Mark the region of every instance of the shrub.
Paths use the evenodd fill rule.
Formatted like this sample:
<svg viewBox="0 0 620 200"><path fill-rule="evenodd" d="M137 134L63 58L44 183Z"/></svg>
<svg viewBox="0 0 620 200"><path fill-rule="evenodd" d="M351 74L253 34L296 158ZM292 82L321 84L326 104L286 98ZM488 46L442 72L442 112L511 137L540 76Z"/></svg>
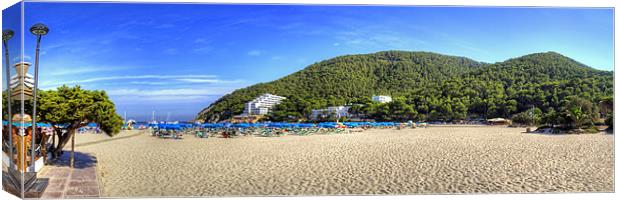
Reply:
<svg viewBox="0 0 620 200"><path fill-rule="evenodd" d="M542 115L543 117L542 112L540 109L536 108L532 108L530 109L520 113L518 113L512 116L512 119L513 123L521 124L526 125L536 125L541 123Z"/></svg>

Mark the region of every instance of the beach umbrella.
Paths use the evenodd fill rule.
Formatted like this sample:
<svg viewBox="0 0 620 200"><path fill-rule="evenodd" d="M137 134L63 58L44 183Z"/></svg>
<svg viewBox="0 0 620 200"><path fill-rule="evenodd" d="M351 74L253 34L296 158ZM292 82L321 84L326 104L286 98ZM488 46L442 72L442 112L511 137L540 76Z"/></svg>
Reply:
<svg viewBox="0 0 620 200"><path fill-rule="evenodd" d="M250 127L250 125L246 123L238 123L240 124L235 124L231 125L232 127L239 128L246 128Z"/></svg>
<svg viewBox="0 0 620 200"><path fill-rule="evenodd" d="M301 123L303 124L298 124L298 127L303 128L311 128L315 127L315 125L310 123Z"/></svg>
<svg viewBox="0 0 620 200"><path fill-rule="evenodd" d="M320 123L316 126L323 128L335 128L337 124L334 122L321 122L323 123Z"/></svg>
<svg viewBox="0 0 620 200"><path fill-rule="evenodd" d="M39 122L35 123L37 124L37 127L51 127L51 124L47 123Z"/></svg>
<svg viewBox="0 0 620 200"><path fill-rule="evenodd" d="M27 127L31 126L31 123L29 122L23 122L25 123L17 122L12 122L12 125L18 127Z"/></svg>
<svg viewBox="0 0 620 200"><path fill-rule="evenodd" d="M204 128L220 128L224 126L224 124L218 123L214 124L210 123L207 123L202 125Z"/></svg>
<svg viewBox="0 0 620 200"><path fill-rule="evenodd" d="M69 127L69 126L68 122L67 124L55 124L54 126L58 128L64 128L62 129Z"/></svg>
<svg viewBox="0 0 620 200"><path fill-rule="evenodd" d="M282 127L281 124L277 123L268 123L267 126L269 128L278 128Z"/></svg>
<svg viewBox="0 0 620 200"><path fill-rule="evenodd" d="M356 122L344 122L343 124L347 127L355 128L359 126L360 124Z"/></svg>
<svg viewBox="0 0 620 200"><path fill-rule="evenodd" d="M201 127L206 128L214 128L218 126L215 124L210 123L206 123L201 125L203 126Z"/></svg>

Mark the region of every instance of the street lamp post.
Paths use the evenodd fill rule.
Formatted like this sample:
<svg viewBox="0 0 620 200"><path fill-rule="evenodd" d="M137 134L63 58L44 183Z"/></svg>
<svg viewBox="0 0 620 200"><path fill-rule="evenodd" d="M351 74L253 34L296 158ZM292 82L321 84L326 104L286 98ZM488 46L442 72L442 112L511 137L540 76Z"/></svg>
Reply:
<svg viewBox="0 0 620 200"><path fill-rule="evenodd" d="M2 40L5 51L6 76L7 84L6 82L7 88L7 98L8 126L9 138L8 136L9 147L8 145L10 159L8 159L12 161L9 163L12 163L13 159L12 132L12 125L11 114L12 116L11 109L11 99L10 76L9 51L8 46L8 40L12 38L14 35L14 31L7 29L8 30L3 30L2 35ZM11 164L9 168L13 169L15 167Z"/></svg>
<svg viewBox="0 0 620 200"><path fill-rule="evenodd" d="M37 23L32 26L29 30L33 35L37 36L36 50L35 55L34 83L33 90L33 104L32 127L32 131L33 129L31 144L31 162L34 171L35 158L36 124L37 114L36 116L37 106L37 95L38 81L39 59L40 43L42 36L47 34L49 32L49 28L45 25L41 23ZM40 145L45 145L44 143ZM45 157L47 155L42 155Z"/></svg>

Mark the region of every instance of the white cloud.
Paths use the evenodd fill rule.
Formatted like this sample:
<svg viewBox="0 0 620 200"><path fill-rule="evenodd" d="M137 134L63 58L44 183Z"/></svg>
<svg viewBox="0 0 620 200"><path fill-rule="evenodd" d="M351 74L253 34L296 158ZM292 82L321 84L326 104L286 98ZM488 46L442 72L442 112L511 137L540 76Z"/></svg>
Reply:
<svg viewBox="0 0 620 200"><path fill-rule="evenodd" d="M257 50L252 50L247 53L249 56L259 56L263 53L261 51Z"/></svg>
<svg viewBox="0 0 620 200"><path fill-rule="evenodd" d="M205 39L203 38L198 38L194 40L194 43L200 44L209 42Z"/></svg>
<svg viewBox="0 0 620 200"><path fill-rule="evenodd" d="M341 45L357 46L376 47L392 49L407 49L413 46L418 46L428 44L424 40L409 36L400 32L393 31L379 30L370 31L359 30L357 31L348 31L336 32L333 37L339 42L333 43L333 46L343 46Z"/></svg>
<svg viewBox="0 0 620 200"><path fill-rule="evenodd" d="M205 54L210 52L214 49L208 46L204 46L204 47L195 48L193 51L196 53L203 54Z"/></svg>
<svg viewBox="0 0 620 200"><path fill-rule="evenodd" d="M146 103L161 102L165 103L176 102L192 103L205 101L207 99L212 99L211 96L220 96L218 95L208 95L188 96L166 95L168 96L140 96L138 101L135 96L124 97L122 96L112 96L113 101L118 102L123 102L123 104L134 105L143 105Z"/></svg>
<svg viewBox="0 0 620 200"><path fill-rule="evenodd" d="M106 90L106 92L113 100L130 104L148 101L163 102L169 102L173 101L178 103L182 102L184 103L200 101L204 101L205 99L209 99L214 96L220 96L231 92L236 88L218 87L213 87L209 88L189 88L167 89L152 90L140 89L116 89Z"/></svg>
<svg viewBox="0 0 620 200"><path fill-rule="evenodd" d="M174 54L172 55L177 54L179 53L178 49L174 48L169 48L167 49L166 50L165 48L164 53L169 54Z"/></svg>
<svg viewBox="0 0 620 200"><path fill-rule="evenodd" d="M362 40L360 39L356 39L348 41L347 42L347 43L352 44L358 44L362 43Z"/></svg>
<svg viewBox="0 0 620 200"><path fill-rule="evenodd" d="M82 75L84 74L97 72L112 71L117 71L131 69L135 69L139 67L63 67L60 69L48 69L50 70L45 69L47 74L46 75L52 76L56 76L71 75L78 74Z"/></svg>
<svg viewBox="0 0 620 200"><path fill-rule="evenodd" d="M169 85L174 83L167 81L156 81L158 82L150 81L132 81L130 82L129 83L129 84L138 85Z"/></svg>
<svg viewBox="0 0 620 200"><path fill-rule="evenodd" d="M192 83L237 83L242 81L240 80L235 80L231 81L216 79L209 79L191 78L183 78L181 79L176 79L174 80L180 81Z"/></svg>
<svg viewBox="0 0 620 200"><path fill-rule="evenodd" d="M59 82L49 81L42 82L42 86L62 85L65 84L80 84L93 82L110 81L118 80L135 79L181 79L196 78L200 78L207 79L217 77L214 75L132 75L126 76L114 76L98 77L80 80L64 81Z"/></svg>
<svg viewBox="0 0 620 200"><path fill-rule="evenodd" d="M131 89L117 89L107 90L107 94L114 96L171 96L169 95L178 96L193 96L198 95L202 96L207 95L220 95L223 91L217 91L212 88L206 89L185 88L181 89L169 89L153 90Z"/></svg>

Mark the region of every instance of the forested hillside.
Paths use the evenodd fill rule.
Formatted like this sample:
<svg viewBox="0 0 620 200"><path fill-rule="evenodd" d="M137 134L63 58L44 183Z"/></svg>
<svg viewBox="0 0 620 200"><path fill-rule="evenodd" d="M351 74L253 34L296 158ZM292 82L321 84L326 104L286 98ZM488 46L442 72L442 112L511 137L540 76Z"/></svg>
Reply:
<svg viewBox="0 0 620 200"><path fill-rule="evenodd" d="M311 65L302 70L272 82L259 84L237 90L221 98L199 113L197 118L212 122L223 120L242 112L244 103L263 93L271 93L289 98L276 107L270 117L277 121L304 121L311 115L311 110L333 106L358 104L352 107L351 112L363 114L369 118L382 121L422 120L433 121L450 121L477 118L508 117L531 108L537 108L545 112L559 110L564 100L571 96L577 96L592 102L598 102L613 95L613 73L594 69L554 52L532 54L493 64L482 63L466 58L423 52L386 51L370 54L341 56ZM387 104L372 103L369 98L374 95L389 95L393 97L394 102Z"/></svg>

